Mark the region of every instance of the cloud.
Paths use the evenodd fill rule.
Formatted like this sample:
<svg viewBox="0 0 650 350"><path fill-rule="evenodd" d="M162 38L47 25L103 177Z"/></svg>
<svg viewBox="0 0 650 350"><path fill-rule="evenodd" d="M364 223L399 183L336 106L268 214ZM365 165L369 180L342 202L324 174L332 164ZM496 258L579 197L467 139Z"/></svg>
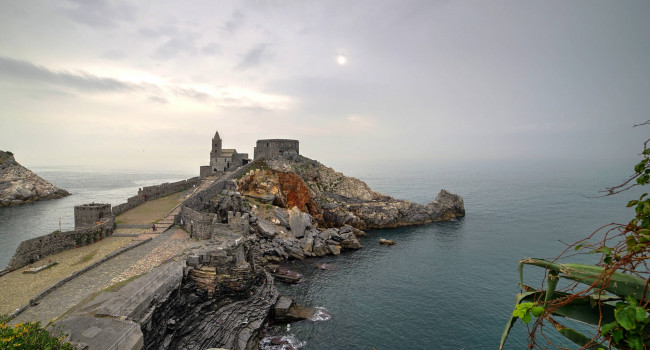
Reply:
<svg viewBox="0 0 650 350"><path fill-rule="evenodd" d="M100 57L112 60L120 60L125 59L126 55L123 51L119 50L109 50L105 52L100 56Z"/></svg>
<svg viewBox="0 0 650 350"><path fill-rule="evenodd" d="M100 0L87 1L85 0L69 0L70 7L66 7L62 9L63 13L76 22L92 27L113 27L117 26L118 22L131 22L135 20L136 9L134 6L116 1Z"/></svg>
<svg viewBox="0 0 650 350"><path fill-rule="evenodd" d="M226 22L224 27L227 31L231 33L231 34L236 32L242 25L245 18L244 14L239 11L235 11L232 16L230 20Z"/></svg>
<svg viewBox="0 0 650 350"><path fill-rule="evenodd" d="M211 56L216 55L221 53L221 49L219 45L215 43L209 43L209 44L201 48L201 53L205 55L209 55Z"/></svg>
<svg viewBox="0 0 650 350"><path fill-rule="evenodd" d="M158 59L162 60L166 60L177 56L181 54L196 55L197 51L195 43L196 35L187 34L182 36L177 37L173 37L169 39L162 45L158 47L152 55L152 57Z"/></svg>
<svg viewBox="0 0 650 350"><path fill-rule="evenodd" d="M17 79L34 81L68 87L83 92L106 92L129 91L133 90L137 87L131 83L111 78L101 77L90 74L82 71L74 73L67 71L56 71L25 61L0 56L0 76Z"/></svg>
<svg viewBox="0 0 650 350"><path fill-rule="evenodd" d="M168 103L179 102L178 98L189 100L197 103L224 108L248 108L266 110L283 110L289 108L293 99L286 95L264 93L250 89L230 86L220 88L185 86L164 83L134 82L99 76L82 71L74 72L54 70L25 61L0 56L0 81L24 80L40 84L49 84L64 91L71 89L85 94L100 93L118 93L141 94L142 98L152 102L161 103Z"/></svg>
<svg viewBox="0 0 650 350"><path fill-rule="evenodd" d="M243 58L237 65L235 68L237 70L244 70L261 65L263 60L270 58L270 54L267 44L260 44L249 50Z"/></svg>
<svg viewBox="0 0 650 350"><path fill-rule="evenodd" d="M169 101L165 98L157 96L151 96L147 98L149 101L161 104L167 104Z"/></svg>

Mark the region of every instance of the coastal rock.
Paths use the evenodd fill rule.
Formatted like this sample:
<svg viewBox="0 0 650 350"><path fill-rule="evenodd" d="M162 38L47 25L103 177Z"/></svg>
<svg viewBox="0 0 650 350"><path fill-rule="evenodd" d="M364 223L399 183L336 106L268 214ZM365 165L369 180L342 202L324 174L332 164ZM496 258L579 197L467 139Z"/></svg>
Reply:
<svg viewBox="0 0 650 350"><path fill-rule="evenodd" d="M316 314L317 310L314 308L298 305L289 298L285 296L281 296L277 301L273 308L273 315L274 321L283 323L296 321L303 320L311 318Z"/></svg>
<svg viewBox="0 0 650 350"><path fill-rule="evenodd" d="M298 207L302 212L311 214L320 227L340 227L347 225L359 230L378 228L389 228L456 219L465 215L463 198L442 189L434 201L425 205L396 199L371 190L369 186L359 179L348 177L315 161L299 155L294 155L289 159L281 157L266 161L268 168L250 173L239 180L238 187L242 190L260 195L267 190L282 199L274 204L287 208ZM353 231L356 236L364 235L362 231Z"/></svg>
<svg viewBox="0 0 650 350"><path fill-rule="evenodd" d="M70 193L55 186L22 166L16 162L12 153L0 151L0 207L20 205L40 200L55 199L70 195Z"/></svg>
<svg viewBox="0 0 650 350"><path fill-rule="evenodd" d="M295 206L289 210L289 225L292 233L296 238L300 238L304 237L305 229L311 228L312 223L311 220L312 219L310 215L302 212Z"/></svg>
<svg viewBox="0 0 650 350"><path fill-rule="evenodd" d="M152 299L150 308L138 322L144 335L144 349L182 349L195 350L211 348L258 350L264 324L269 318L279 296L272 276L261 269L256 269L251 255L247 254L250 242L233 242L208 247L199 252L191 253L192 259L187 261L186 273L179 288L170 288L170 292L164 297Z"/></svg>
<svg viewBox="0 0 650 350"><path fill-rule="evenodd" d="M275 218L277 218L279 222L279 224L287 228L289 228L289 214L284 210L278 207L275 207L273 211Z"/></svg>
<svg viewBox="0 0 650 350"><path fill-rule="evenodd" d="M275 226L271 223L263 219L258 218L257 225L257 231L259 235L265 238L271 238L275 237L278 233L278 232Z"/></svg>

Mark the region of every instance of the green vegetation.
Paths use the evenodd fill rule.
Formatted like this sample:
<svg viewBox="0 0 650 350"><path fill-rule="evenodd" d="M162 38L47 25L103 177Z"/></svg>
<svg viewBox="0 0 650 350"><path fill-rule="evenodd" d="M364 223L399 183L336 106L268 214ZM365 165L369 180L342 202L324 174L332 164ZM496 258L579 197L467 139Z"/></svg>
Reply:
<svg viewBox="0 0 650 350"><path fill-rule="evenodd" d="M145 202L142 204L117 216L115 220L117 225L126 224L146 224L151 225L163 218L183 200L184 190L161 198Z"/></svg>
<svg viewBox="0 0 650 350"><path fill-rule="evenodd" d="M73 266L85 263L93 259L97 253L97 250L93 250L93 251L85 255L79 259L80 260L70 265Z"/></svg>
<svg viewBox="0 0 650 350"><path fill-rule="evenodd" d="M624 349L641 350L650 348L650 292L648 288L650 281L650 270L646 262L650 257L650 199L645 192L638 200L631 200L627 206L635 208L635 217L626 224L610 224L593 233L584 240L572 244L554 262L538 259L525 259L520 262L519 267L521 293L517 295L515 309L502 335L500 349L504 346L510 330L518 318L527 324L536 316L534 324L529 329L529 348L542 348L536 341L536 336L543 333L543 326L550 324L562 335L582 349ZM617 194L635 186L644 186L650 184L650 139L645 142L641 155L643 159L634 167L634 175L622 184L605 190L606 195ZM534 288L524 284L523 269L526 264L547 269L546 288ZM557 263L559 259L570 254L589 254L598 256L598 262L593 265L566 263ZM575 321L592 326L593 332L586 335L558 322L556 316L562 316L565 323ZM568 286L558 291L557 286L560 279L568 280ZM548 338L544 336L544 346L548 346ZM641 125L650 125L649 121Z"/></svg>
<svg viewBox="0 0 650 350"><path fill-rule="evenodd" d="M21 323L13 326L8 325L9 319L5 316L0 316L0 348L10 350L31 350L50 349L75 350L71 343L65 341L66 335L60 332L58 336L52 335L40 325L40 322Z"/></svg>

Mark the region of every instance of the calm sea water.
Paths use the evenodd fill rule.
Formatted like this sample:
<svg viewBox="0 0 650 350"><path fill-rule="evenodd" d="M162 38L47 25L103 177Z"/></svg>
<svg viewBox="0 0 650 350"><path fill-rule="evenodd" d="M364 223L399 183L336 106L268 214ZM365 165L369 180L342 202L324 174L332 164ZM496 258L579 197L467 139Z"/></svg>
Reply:
<svg viewBox="0 0 650 350"><path fill-rule="evenodd" d="M423 203L431 202L441 188L463 195L467 216L461 220L406 228L370 231L362 241L363 249L338 256L290 263L290 267L304 274L306 282L293 286L280 285L283 292L302 304L325 308L333 316L327 321L305 321L272 329L272 334L290 337L308 349L495 349L517 293L517 262L524 257L554 258L565 247L560 241L572 242L582 238L604 224L628 221L633 212L624 205L640 191L599 199L587 198L605 187L619 182L631 172L620 168L597 167L588 169L565 167L479 168L464 166L455 168L400 171L377 169L351 169L347 174L365 180L374 190L396 197ZM136 193L139 187L187 178L193 174L149 174L133 172L101 172L72 169L38 169L39 174L61 187L71 191L74 195L61 200L43 202L21 207L0 209L0 265L6 264L19 241L58 229L60 218L64 231L73 227L73 205L93 201L117 204ZM525 326L517 323L507 344L507 349L524 349L526 342ZM530 284L537 285L541 274L532 268L525 270ZM316 269L315 263L332 263L336 270L326 271ZM377 244L379 237L395 240L397 245L386 247Z"/></svg>

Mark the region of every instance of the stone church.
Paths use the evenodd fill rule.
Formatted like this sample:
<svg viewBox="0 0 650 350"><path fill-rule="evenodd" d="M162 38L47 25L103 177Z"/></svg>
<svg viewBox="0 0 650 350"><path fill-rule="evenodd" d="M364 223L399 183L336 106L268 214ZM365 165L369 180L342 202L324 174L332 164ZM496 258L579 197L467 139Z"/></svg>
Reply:
<svg viewBox="0 0 650 350"><path fill-rule="evenodd" d="M203 177L207 176L218 175L224 172L232 171L241 166L247 164L250 160L247 153L239 153L234 149L222 149L222 140L219 135L218 130L212 140L210 156L210 166L200 166L200 176Z"/></svg>

